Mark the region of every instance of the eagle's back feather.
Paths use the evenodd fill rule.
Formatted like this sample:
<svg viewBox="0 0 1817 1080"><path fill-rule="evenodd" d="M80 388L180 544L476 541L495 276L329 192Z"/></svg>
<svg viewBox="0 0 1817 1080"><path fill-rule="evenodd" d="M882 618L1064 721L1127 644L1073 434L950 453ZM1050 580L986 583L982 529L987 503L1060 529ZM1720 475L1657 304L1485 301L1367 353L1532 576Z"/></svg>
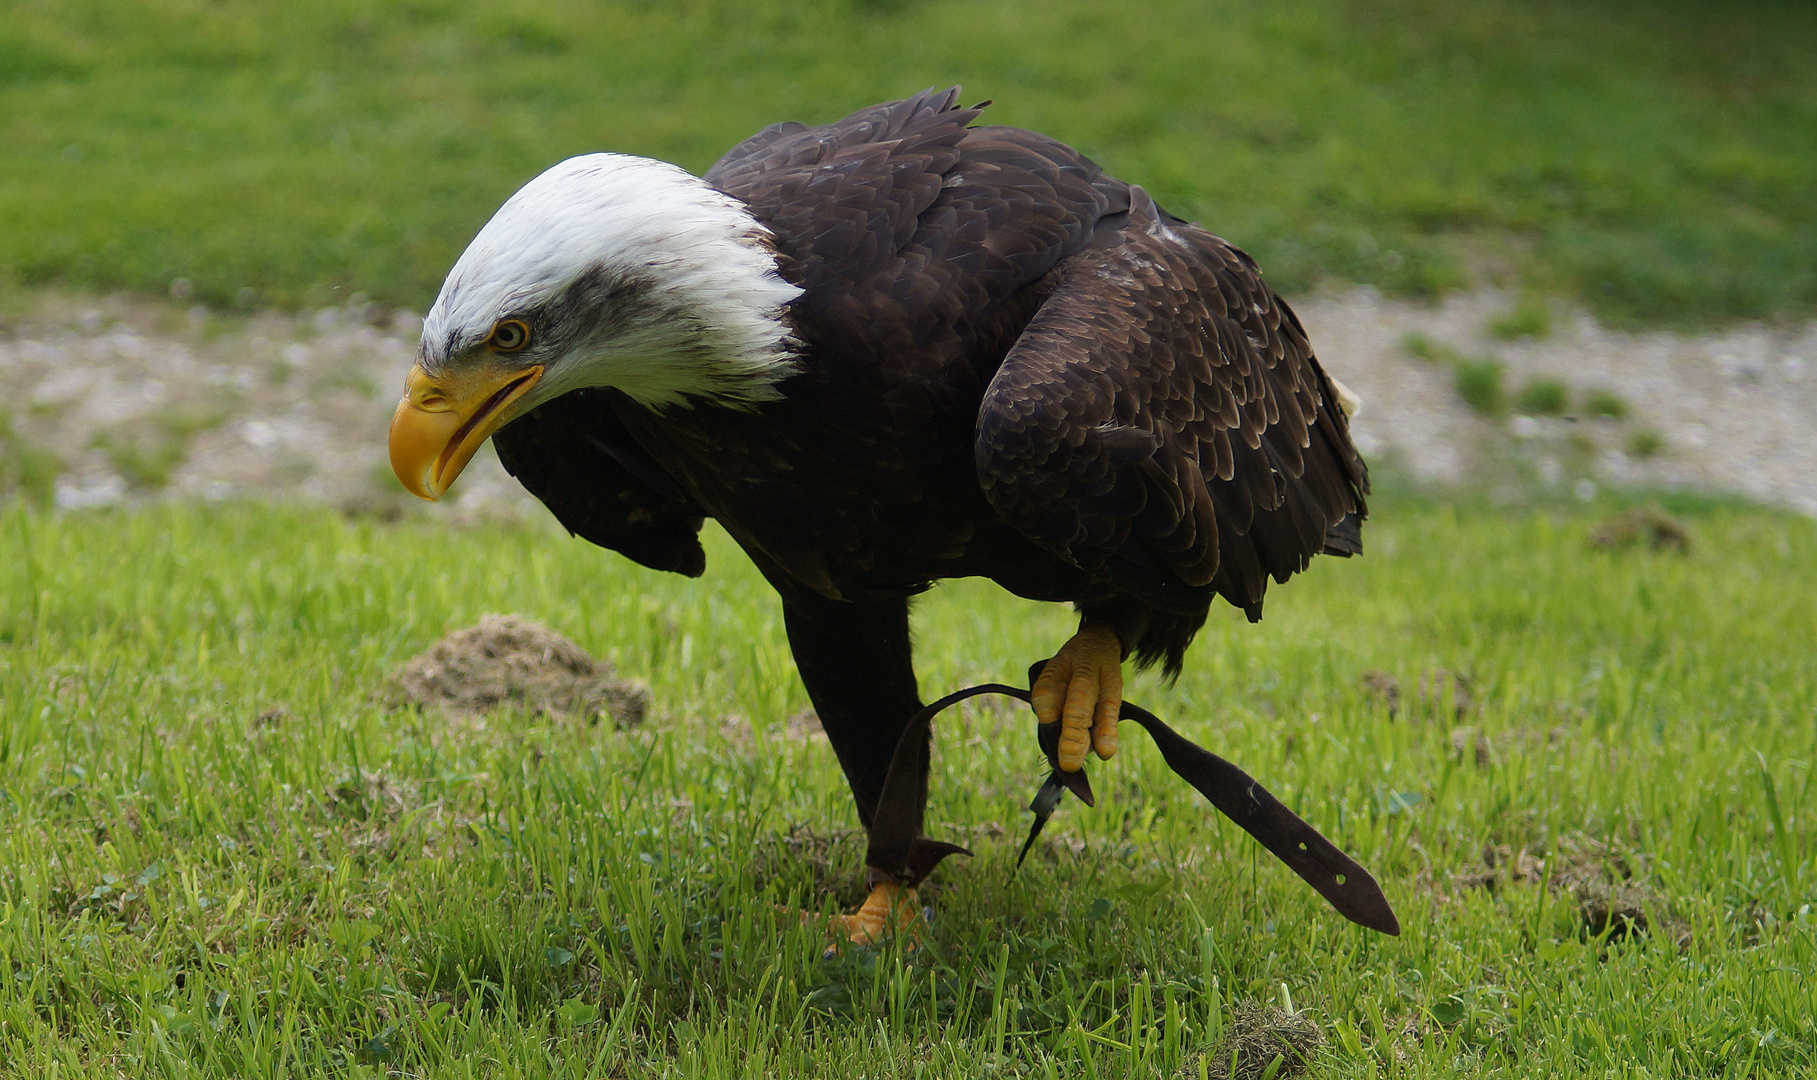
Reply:
<svg viewBox="0 0 1817 1080"><path fill-rule="evenodd" d="M939 577L988 575L1021 595L1096 604L1140 602L1156 612L1138 656L1176 664L1215 593L1257 616L1268 576L1282 581L1322 550L1355 551L1367 477L1331 388L1289 307L1269 290L1249 257L1203 230L1174 218L1064 144L1021 129L970 125L977 115L948 90L876 106L824 127L776 124L731 150L703 179L742 202L772 235L781 276L803 291L784 311L801 345L800 373L779 384L783 397L746 414L707 406L655 413L617 397L593 400L681 489L674 500L609 456L587 449L572 417L564 430L580 480L527 484L575 531L606 542L628 536L619 506L662 506L653 527L672 545L694 514L715 516L768 567L830 597L912 591ZM542 410L499 432L501 454L521 477L528 467L507 434ZM588 484L600 490L584 512L571 500ZM600 528L576 528L592 514L606 514ZM694 567L682 543L676 568Z"/></svg>

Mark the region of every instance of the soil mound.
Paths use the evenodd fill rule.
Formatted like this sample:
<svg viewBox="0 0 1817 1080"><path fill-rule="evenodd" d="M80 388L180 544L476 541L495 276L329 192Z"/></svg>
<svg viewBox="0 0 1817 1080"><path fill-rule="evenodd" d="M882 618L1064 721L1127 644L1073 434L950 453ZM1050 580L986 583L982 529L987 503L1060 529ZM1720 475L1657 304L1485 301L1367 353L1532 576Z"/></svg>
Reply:
<svg viewBox="0 0 1817 1080"><path fill-rule="evenodd" d="M640 681L615 679L611 663L595 659L570 640L539 623L513 615L486 614L474 627L454 631L422 654L404 663L390 678L381 695L391 708L413 705L454 714L477 715L505 705L552 715L584 716L591 723L607 717L619 728L641 725L648 708L649 691Z"/></svg>
<svg viewBox="0 0 1817 1080"><path fill-rule="evenodd" d="M1691 535L1685 524L1669 515L1657 505L1647 505L1630 509L1612 516L1603 522L1589 534L1588 541L1593 547L1615 550L1645 546L1657 551L1674 551L1681 554L1688 553L1691 547Z"/></svg>

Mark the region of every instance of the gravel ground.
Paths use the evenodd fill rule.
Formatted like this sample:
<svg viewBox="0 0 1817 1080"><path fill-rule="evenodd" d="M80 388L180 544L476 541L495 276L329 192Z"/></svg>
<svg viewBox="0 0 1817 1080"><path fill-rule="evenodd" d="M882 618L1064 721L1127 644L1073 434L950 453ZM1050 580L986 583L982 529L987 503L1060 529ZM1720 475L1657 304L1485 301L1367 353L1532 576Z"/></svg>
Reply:
<svg viewBox="0 0 1817 1080"><path fill-rule="evenodd" d="M1511 499L1533 489L1562 489L1589 499L1602 487L1689 489L1734 494L1817 514L1817 322L1789 327L1741 326L1695 336L1612 331L1579 313L1553 312L1549 334L1510 342L1494 339L1488 326L1512 307L1512 297L1492 291L1456 295L1437 305L1419 305L1358 289L1305 298L1295 303L1326 366L1365 401L1354 426L1360 446L1373 463L1439 486L1485 485ZM281 498L310 500L352 512L400 514L419 508L390 475L384 444L387 422L414 351L418 319L408 312L382 312L360 301L301 315L232 316L125 297L80 298L40 292L19 297L0 319L0 487L31 487L67 509L159 499ZM1467 408L1457 390L1450 356L1498 359L1511 395L1537 378L1561 382L1576 407L1594 390L1613 391L1627 404L1625 419L1510 414L1490 419ZM520 513L535 507L486 450L454 489L453 515ZM1424 335L1439 360L1410 356L1409 335Z"/></svg>
<svg viewBox="0 0 1817 1080"><path fill-rule="evenodd" d="M1393 463L1421 480L1449 486L1484 482L1512 495L1521 489L1565 487L1588 499L1599 485L1737 494L1817 516L1817 321L1779 328L1750 324L1697 335L1609 330L1581 312L1555 313L1545 337L1499 342L1487 328L1512 307L1510 296L1492 291L1456 295L1435 306L1388 300L1365 288L1301 301L1295 305L1325 365L1365 401L1353 427L1360 448L1372 460ZM1534 380L1554 380L1566 386L1574 408L1596 390L1612 391L1628 406L1626 420L1513 415L1490 420L1465 407L1448 364L1410 357L1405 343L1412 333L1469 358L1490 356L1502 362L1511 396Z"/></svg>
<svg viewBox="0 0 1817 1080"><path fill-rule="evenodd" d="M383 312L359 302L299 315L231 316L120 297L78 299L44 294L29 299L0 326L0 412L11 413L10 454L36 454L34 481L64 509L166 498L216 500L234 498L302 499L353 512L405 514L420 505L392 478L384 440L389 420L413 357L420 320L409 312ZM488 446L472 463L450 499L459 513L517 512L535 505L498 465ZM0 480L19 480L0 467Z"/></svg>

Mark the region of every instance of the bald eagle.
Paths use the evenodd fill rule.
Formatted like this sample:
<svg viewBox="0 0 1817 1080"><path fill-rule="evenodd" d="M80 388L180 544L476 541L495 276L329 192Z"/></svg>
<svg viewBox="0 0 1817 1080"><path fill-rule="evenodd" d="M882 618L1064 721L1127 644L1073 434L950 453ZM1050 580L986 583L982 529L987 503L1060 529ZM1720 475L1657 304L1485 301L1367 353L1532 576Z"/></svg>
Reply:
<svg viewBox="0 0 1817 1080"><path fill-rule="evenodd" d="M1282 583L1320 553L1358 553L1368 473L1351 440L1338 386L1318 365L1300 323L1248 256L1057 141L1016 127L972 125L982 107L959 108L955 89L874 106L822 127L777 123L737 145L701 178L652 159L598 153L558 163L508 199L456 262L424 324L420 348L390 430L391 461L404 487L429 500L442 494L488 437L506 468L573 533L657 570L703 573L702 522L718 520L780 594L792 655L868 830L900 736L921 705L910 649L909 600L940 579L982 575L1023 598L1074 603L1081 624L1034 681L1032 705L1040 723L1059 724L1059 768L1115 753L1124 661L1177 673L1216 596L1259 619L1268 578ZM875 937L944 848L908 867L871 867L872 896L844 928L855 941ZM925 804L928 754L921 746L919 794Z"/></svg>

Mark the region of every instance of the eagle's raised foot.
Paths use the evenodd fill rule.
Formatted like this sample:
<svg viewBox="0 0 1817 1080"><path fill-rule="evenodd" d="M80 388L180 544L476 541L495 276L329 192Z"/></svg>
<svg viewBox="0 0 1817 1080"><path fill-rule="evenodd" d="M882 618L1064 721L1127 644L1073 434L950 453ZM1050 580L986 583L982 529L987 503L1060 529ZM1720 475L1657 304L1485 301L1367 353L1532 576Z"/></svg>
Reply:
<svg viewBox="0 0 1817 1080"><path fill-rule="evenodd" d="M1057 750L1059 768L1070 773L1080 769L1089 749L1105 760L1115 755L1117 744L1117 725L1122 699L1122 644L1116 632L1102 624L1086 624L1046 664L1031 690L1031 704L1041 724L1061 723L1062 727Z"/></svg>

